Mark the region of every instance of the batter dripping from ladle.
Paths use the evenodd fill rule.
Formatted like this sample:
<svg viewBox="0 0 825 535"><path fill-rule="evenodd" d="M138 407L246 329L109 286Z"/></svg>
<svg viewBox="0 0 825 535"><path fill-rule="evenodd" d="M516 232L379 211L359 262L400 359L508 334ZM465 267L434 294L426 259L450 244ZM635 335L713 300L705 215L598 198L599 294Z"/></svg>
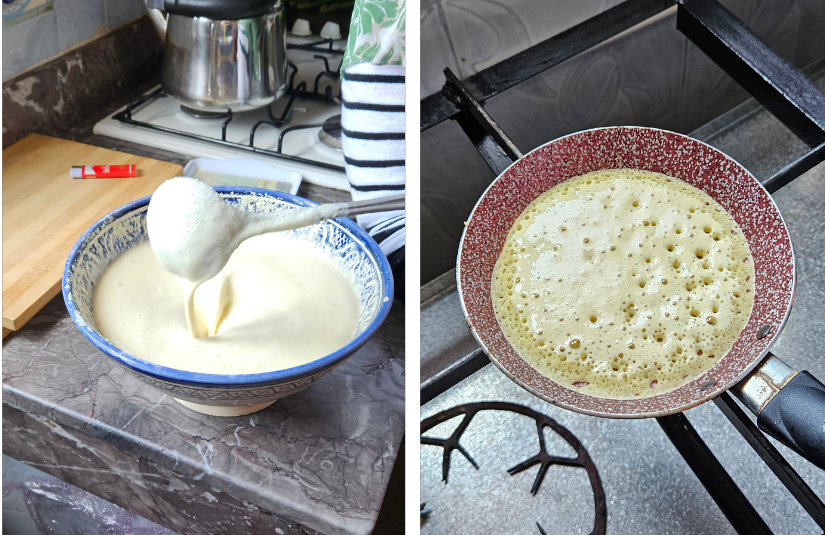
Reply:
<svg viewBox="0 0 825 535"><path fill-rule="evenodd" d="M179 177L164 182L152 196L147 213L147 229L152 250L157 259L166 269L177 277L183 293L186 321L190 336L199 338L216 334L221 316L226 309L231 293L228 287L231 282L225 278L219 286L219 290L210 297L210 313L197 313L195 309L195 291L204 282L218 275L241 243L251 237L270 232L289 230L307 226L322 220L346 215L349 211L346 204L330 204L264 213L245 211L222 199L213 188L193 178Z"/></svg>

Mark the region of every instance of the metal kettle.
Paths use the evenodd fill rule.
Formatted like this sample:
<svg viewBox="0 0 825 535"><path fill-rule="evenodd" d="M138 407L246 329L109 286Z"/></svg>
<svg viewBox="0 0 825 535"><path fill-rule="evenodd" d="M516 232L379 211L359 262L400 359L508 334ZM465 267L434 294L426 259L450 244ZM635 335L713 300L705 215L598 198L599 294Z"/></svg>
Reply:
<svg viewBox="0 0 825 535"><path fill-rule="evenodd" d="M152 20L165 45L161 71L161 84L165 92L185 106L197 111L210 112L243 111L268 105L286 91L287 67L285 34L286 28L283 0L145 0ZM159 10L168 13L165 18Z"/></svg>

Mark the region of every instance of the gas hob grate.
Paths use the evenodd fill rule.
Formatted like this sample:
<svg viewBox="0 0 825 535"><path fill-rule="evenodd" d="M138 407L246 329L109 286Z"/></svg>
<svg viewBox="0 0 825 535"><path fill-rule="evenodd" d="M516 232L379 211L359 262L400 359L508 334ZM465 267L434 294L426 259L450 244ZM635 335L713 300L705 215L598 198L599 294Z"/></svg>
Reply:
<svg viewBox="0 0 825 535"><path fill-rule="evenodd" d="M322 80L327 79L334 81L339 80L341 64L336 68L331 68L330 59L325 54L336 56L343 55L343 51L333 48L334 41L330 38L313 43L303 44L287 44L288 49L316 52L312 57L323 63L324 67L315 78L311 92L305 80L295 84L298 67L292 62L288 63L290 69L286 93L290 98L277 118L270 104L265 108L268 120L260 120L251 127L247 144L227 140L227 128L235 117L231 110L212 118L225 118L220 127L220 136L216 131L214 136L199 134L137 120L133 115L141 106L158 99L171 98L161 89L139 97L130 102L123 111L113 115L113 119L128 125L222 146L228 148L277 158L298 163L306 164L343 173L346 168L331 163L289 154L283 151L284 138L291 133L301 130L316 128L320 130L324 127L324 122L292 125L295 111L300 109L295 103L308 99L339 105L341 104L340 87L336 94L332 84L321 87ZM280 128L276 149L266 149L255 146L255 136L259 128L264 126Z"/></svg>

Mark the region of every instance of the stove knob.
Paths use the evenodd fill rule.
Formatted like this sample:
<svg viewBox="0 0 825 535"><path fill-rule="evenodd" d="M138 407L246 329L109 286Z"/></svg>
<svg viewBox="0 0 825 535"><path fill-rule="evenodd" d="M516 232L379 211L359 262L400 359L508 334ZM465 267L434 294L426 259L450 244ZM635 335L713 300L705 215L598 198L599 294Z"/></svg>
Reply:
<svg viewBox="0 0 825 535"><path fill-rule="evenodd" d="M292 30L292 34L298 36L308 36L312 35L310 28L309 22L304 19L297 19L294 24Z"/></svg>
<svg viewBox="0 0 825 535"><path fill-rule="evenodd" d="M320 36L326 39L340 39L341 37L340 28L338 24L333 22L326 22L321 31Z"/></svg>

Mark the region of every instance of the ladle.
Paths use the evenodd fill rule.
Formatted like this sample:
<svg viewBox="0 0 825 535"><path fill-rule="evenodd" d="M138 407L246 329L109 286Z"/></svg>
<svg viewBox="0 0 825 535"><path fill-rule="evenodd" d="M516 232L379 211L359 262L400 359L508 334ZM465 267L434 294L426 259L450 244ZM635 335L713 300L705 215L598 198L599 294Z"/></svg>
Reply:
<svg viewBox="0 0 825 535"><path fill-rule="evenodd" d="M225 200L210 186L194 178L178 177L164 182L151 197L147 214L147 229L152 250L163 266L173 274L196 284L206 281L219 273L237 247L248 238L269 232L289 230L311 225L322 220L385 211L404 209L404 194L400 194L353 202L324 204L310 207L300 207L270 212L256 212L246 211Z"/></svg>

